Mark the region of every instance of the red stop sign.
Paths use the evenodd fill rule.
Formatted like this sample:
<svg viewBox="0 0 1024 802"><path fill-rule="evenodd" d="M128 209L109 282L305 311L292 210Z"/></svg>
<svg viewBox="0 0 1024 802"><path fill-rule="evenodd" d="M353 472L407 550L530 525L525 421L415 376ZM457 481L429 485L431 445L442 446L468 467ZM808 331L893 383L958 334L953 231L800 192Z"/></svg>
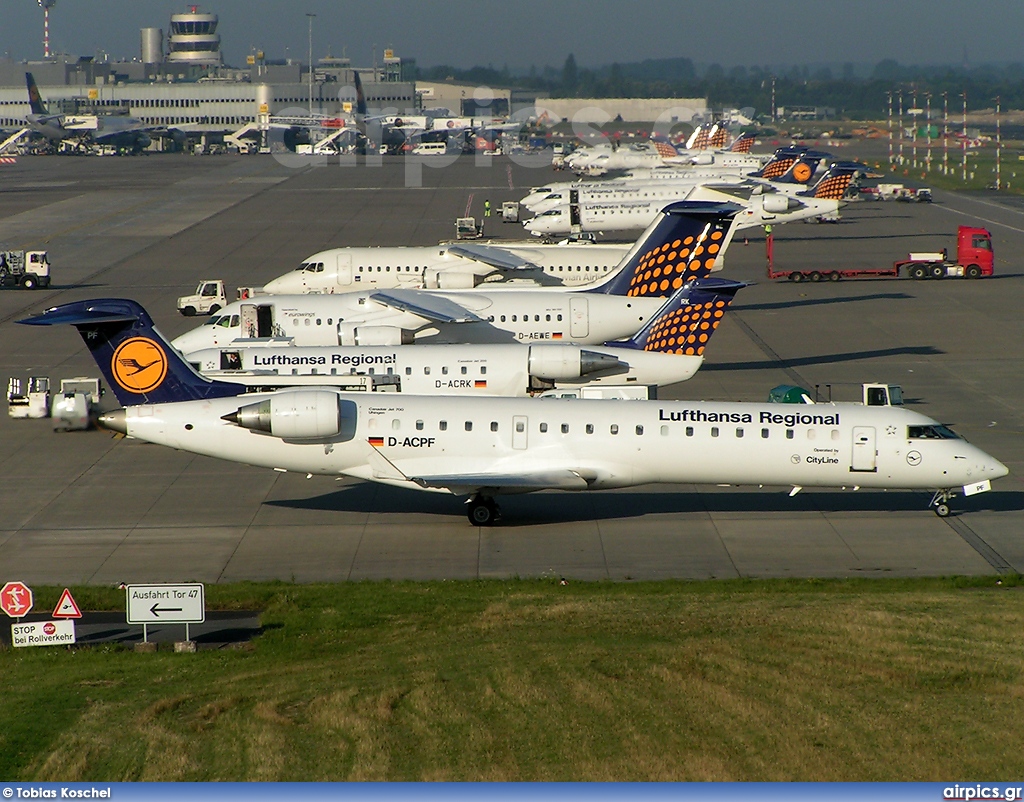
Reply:
<svg viewBox="0 0 1024 802"><path fill-rule="evenodd" d="M6 583L0 590L0 610L10 617L17 618L25 616L31 609L33 605L33 595L31 590L22 582L15 581Z"/></svg>

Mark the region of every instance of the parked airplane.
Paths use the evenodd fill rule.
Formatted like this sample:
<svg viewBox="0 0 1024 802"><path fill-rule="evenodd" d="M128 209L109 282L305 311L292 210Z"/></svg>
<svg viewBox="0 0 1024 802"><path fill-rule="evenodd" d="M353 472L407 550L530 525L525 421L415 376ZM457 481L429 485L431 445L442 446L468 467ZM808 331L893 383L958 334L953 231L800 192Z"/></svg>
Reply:
<svg viewBox="0 0 1024 802"><path fill-rule="evenodd" d="M587 204L562 204L523 223L526 229L536 236L555 236L578 231L620 234L637 230L649 224L666 201L665 196L673 193L652 190L652 195L660 195L660 198L614 201L598 201ZM737 218L736 229L742 229L769 224L778 224L805 219L828 218L836 217L843 201L835 196L835 186L843 185L844 193L858 170L851 167L838 165L825 174L813 188L790 195L767 194L751 195L745 200L739 200L745 209ZM684 189L681 197L686 198L698 187ZM804 164L800 160L794 167Z"/></svg>
<svg viewBox="0 0 1024 802"><path fill-rule="evenodd" d="M400 289L360 291L333 295L271 295L229 304L207 323L175 339L173 345L183 353L225 345L241 337L293 337L295 345L395 345L417 343L481 343L561 341L582 344L598 344L630 336L664 305L666 299L690 279L707 277L726 249L732 234L732 222L740 206L730 203L683 202L667 206L624 258L623 266L603 280L586 288L482 289L450 292Z"/></svg>
<svg viewBox="0 0 1024 802"><path fill-rule="evenodd" d="M325 250L308 257L297 268L268 282L262 290L269 294L337 293L369 288L466 289L479 285L505 282L532 283L543 286L583 286L609 274L621 261L631 246L627 244L598 244L583 241L548 245L531 242L494 244L460 243L455 245L382 247L350 247Z"/></svg>
<svg viewBox="0 0 1024 802"><path fill-rule="evenodd" d="M43 103L39 90L31 73L25 73L31 112L25 116L31 130L54 142L70 139L78 140L84 143L101 144L138 151L148 147L154 135L164 135L179 141L183 138L182 132L161 126L148 125L137 119L119 115L80 115L50 114Z"/></svg>
<svg viewBox="0 0 1024 802"><path fill-rule="evenodd" d="M702 364L704 349L742 283L710 277L686 283L630 340L585 347L566 344L419 345L415 347L297 347L273 341L247 345L238 344L186 354L186 360L204 376L245 383L248 387L279 388L295 383L307 386L313 378L323 384L335 384L351 375L382 377L388 388L404 393L425 394L524 396L552 388L606 385L666 385L689 379Z"/></svg>
<svg viewBox="0 0 1024 802"><path fill-rule="evenodd" d="M992 480L1007 475L1007 467L933 419L901 407L874 407L851 404L797 405L716 402L466 398L455 405L446 397L345 393L322 387L246 395L242 386L201 377L140 315L136 303L99 299L56 307L21 323L75 325L123 408L100 416L101 425L134 438L190 452L281 471L351 477L405 488L470 496L466 512L473 525L491 525L500 515L493 496L550 489L581 491L659 483L793 486L792 494L804 487L844 487L936 489L930 504L941 517L950 514L949 500L959 491L969 495L990 490Z"/></svg>

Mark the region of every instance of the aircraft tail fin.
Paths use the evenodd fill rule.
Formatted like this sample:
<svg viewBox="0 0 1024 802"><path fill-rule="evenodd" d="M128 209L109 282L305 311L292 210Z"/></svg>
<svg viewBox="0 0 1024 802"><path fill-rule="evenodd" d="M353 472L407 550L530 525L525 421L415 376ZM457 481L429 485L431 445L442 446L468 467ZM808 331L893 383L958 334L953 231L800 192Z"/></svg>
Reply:
<svg viewBox="0 0 1024 802"><path fill-rule="evenodd" d="M866 165L855 162L837 162L830 165L828 169L821 178L814 186L801 194L818 199L843 200L853 181L860 175L870 171Z"/></svg>
<svg viewBox="0 0 1024 802"><path fill-rule="evenodd" d="M154 326L153 321L143 307L134 301L125 299L98 299L71 303L51 308L39 315L17 322L29 325L46 325L69 324L77 328L109 385L122 405L129 406L235 396L245 392L242 385L206 379L193 369Z"/></svg>
<svg viewBox="0 0 1024 802"><path fill-rule="evenodd" d="M711 336L719 324L737 292L749 284L713 277L690 281L674 294L659 312L651 318L643 328L627 342L626 347L648 351L701 356Z"/></svg>
<svg viewBox="0 0 1024 802"><path fill-rule="evenodd" d="M48 114L47 110L44 104L32 73L26 72L25 75L31 113L44 116Z"/></svg>
<svg viewBox="0 0 1024 802"><path fill-rule="evenodd" d="M821 161L829 157L829 154L817 151L809 150L799 155L796 159L783 174L770 180L776 183L782 183L808 185L815 174Z"/></svg>
<svg viewBox="0 0 1024 802"><path fill-rule="evenodd" d="M711 130L708 141L708 148L713 149L720 149L725 148L729 140L729 132L725 124L716 124Z"/></svg>
<svg viewBox="0 0 1024 802"><path fill-rule="evenodd" d="M783 147L776 150L771 159L763 165L761 169L750 173L750 176L767 180L773 180L786 173L807 149L796 147Z"/></svg>
<svg viewBox="0 0 1024 802"><path fill-rule="evenodd" d="M626 255L614 273L605 280L580 292L587 292L630 296L669 297L691 279L707 277L724 253L733 234L732 221L742 207L733 203L698 201L677 201L666 206Z"/></svg>
<svg viewBox="0 0 1024 802"><path fill-rule="evenodd" d="M729 152L749 154L756 139L754 133L747 133L742 133L736 137L729 148Z"/></svg>
<svg viewBox="0 0 1024 802"><path fill-rule="evenodd" d="M367 112L367 106L364 91L358 70L353 70L354 84L356 92L356 114L366 117Z"/></svg>

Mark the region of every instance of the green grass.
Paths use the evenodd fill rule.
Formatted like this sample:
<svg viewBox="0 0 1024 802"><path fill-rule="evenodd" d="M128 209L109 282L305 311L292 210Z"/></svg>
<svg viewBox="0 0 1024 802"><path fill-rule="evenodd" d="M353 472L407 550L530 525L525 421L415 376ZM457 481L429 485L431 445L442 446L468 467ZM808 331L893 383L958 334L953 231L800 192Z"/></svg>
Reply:
<svg viewBox="0 0 1024 802"><path fill-rule="evenodd" d="M7 780L948 780L966 777L1013 778L1024 772L1024 598L1018 578L969 580L805 581L610 584L532 581L323 585L251 584L207 587L208 609L263 609L266 632L247 649L146 655L114 647L23 649L0 652L0 778ZM123 591L79 587L74 597L86 609L123 609ZM39 610L55 603L61 589L36 590Z"/></svg>

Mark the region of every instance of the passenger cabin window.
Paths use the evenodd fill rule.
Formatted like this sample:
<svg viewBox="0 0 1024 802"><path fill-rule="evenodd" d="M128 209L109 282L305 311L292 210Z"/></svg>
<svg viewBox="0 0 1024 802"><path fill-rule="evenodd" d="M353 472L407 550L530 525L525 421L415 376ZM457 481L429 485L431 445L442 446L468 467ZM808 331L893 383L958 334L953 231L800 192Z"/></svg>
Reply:
<svg viewBox="0 0 1024 802"><path fill-rule="evenodd" d="M959 439L959 436L947 427L940 424L920 426L908 426L908 430L907 435L908 439Z"/></svg>
<svg viewBox="0 0 1024 802"><path fill-rule="evenodd" d="M539 431L542 433L546 433L548 430L548 424L546 423L540 423L539 426Z"/></svg>
<svg viewBox="0 0 1024 802"><path fill-rule="evenodd" d="M424 427L424 423L423 420L417 420L415 423L415 429L418 431L422 431Z"/></svg>
<svg viewBox="0 0 1024 802"><path fill-rule="evenodd" d="M392 429L395 430L399 430L401 427L401 420L396 418L392 420Z"/></svg>
<svg viewBox="0 0 1024 802"><path fill-rule="evenodd" d="M473 430L473 425L472 421L466 421L464 425L465 431L469 432Z"/></svg>
<svg viewBox="0 0 1024 802"><path fill-rule="evenodd" d="M635 433L639 436L644 434L644 427L641 425L637 425L635 428Z"/></svg>
<svg viewBox="0 0 1024 802"><path fill-rule="evenodd" d="M610 434L613 435L617 435L619 432L619 426L616 424L611 424L610 427Z"/></svg>
<svg viewBox="0 0 1024 802"><path fill-rule="evenodd" d="M569 425L564 423L561 426L560 430L562 434L568 434L569 432Z"/></svg>
<svg viewBox="0 0 1024 802"><path fill-rule="evenodd" d="M439 430L442 431L446 431L447 429L447 421L442 420L440 421L439 422Z"/></svg>
<svg viewBox="0 0 1024 802"><path fill-rule="evenodd" d="M712 427L710 431L711 431L711 436L717 438L719 435L719 428L717 427Z"/></svg>
<svg viewBox="0 0 1024 802"><path fill-rule="evenodd" d="M593 424L592 424L587 423L585 427L585 430L587 434L593 434L594 432L594 428Z"/></svg>
<svg viewBox="0 0 1024 802"><path fill-rule="evenodd" d="M490 424L490 430L493 432L497 432L499 428L498 423L499 422L493 421Z"/></svg>

